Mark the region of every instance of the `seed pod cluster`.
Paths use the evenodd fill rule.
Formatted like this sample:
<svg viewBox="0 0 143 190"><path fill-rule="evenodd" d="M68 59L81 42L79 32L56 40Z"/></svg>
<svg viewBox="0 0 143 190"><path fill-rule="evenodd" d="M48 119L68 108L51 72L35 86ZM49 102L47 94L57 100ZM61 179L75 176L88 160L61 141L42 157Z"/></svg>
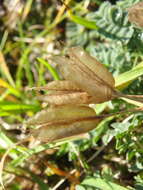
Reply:
<svg viewBox="0 0 143 190"><path fill-rule="evenodd" d="M140 99L140 97L131 96L122 94L115 90L115 83L114 79L112 75L107 69L107 68L87 53L80 47L74 47L69 49L68 57L55 57L51 60L59 64L59 69L65 80L61 81L54 81L43 87L32 88L38 90L48 90L48 94L37 97L41 100L49 103L52 107L42 111L37 114L32 118L27 121L27 125L37 125L40 127L38 129L31 132L33 136L37 138L41 141L47 141L49 142L57 140L87 132L96 127L96 125L100 122L101 118L98 117L93 109L87 106L90 103L102 103L109 100L120 97L124 97L132 99Z"/></svg>

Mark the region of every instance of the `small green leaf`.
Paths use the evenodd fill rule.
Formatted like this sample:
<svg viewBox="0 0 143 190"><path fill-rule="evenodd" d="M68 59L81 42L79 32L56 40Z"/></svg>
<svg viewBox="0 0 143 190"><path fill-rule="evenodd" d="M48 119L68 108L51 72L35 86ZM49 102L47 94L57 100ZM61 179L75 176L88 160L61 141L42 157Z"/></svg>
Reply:
<svg viewBox="0 0 143 190"><path fill-rule="evenodd" d="M4 80L1 78L0 79L0 87L2 87L8 89L9 89L10 93L18 97L22 96L21 95L19 91L15 88L9 84Z"/></svg>
<svg viewBox="0 0 143 190"><path fill-rule="evenodd" d="M34 111L38 111L40 110L40 106L38 105L31 104L27 104L21 103L22 102L17 103L6 101L0 101L0 114L4 114L2 113L7 114L9 112L13 112L13 111L17 113L21 113L27 111L32 111L30 110Z"/></svg>
<svg viewBox="0 0 143 190"><path fill-rule="evenodd" d="M21 190L21 188L19 184L12 184L11 186L11 190Z"/></svg>
<svg viewBox="0 0 143 190"><path fill-rule="evenodd" d="M24 151L18 158L11 161L10 166L12 167L16 167L21 164L27 159L34 154L36 154L40 152L45 150L54 148L59 146L65 143L69 142L69 139L65 139L67 140L63 140L56 143L49 143L37 146L33 148L29 149L25 149L25 153Z"/></svg>
<svg viewBox="0 0 143 190"><path fill-rule="evenodd" d="M100 122L96 128L97 129L95 129L92 131L90 133L92 137L92 142L95 144L98 142L103 134L107 133L107 132L109 128L109 124L114 118L114 116L110 116L112 117L109 117L105 119L101 122Z"/></svg>

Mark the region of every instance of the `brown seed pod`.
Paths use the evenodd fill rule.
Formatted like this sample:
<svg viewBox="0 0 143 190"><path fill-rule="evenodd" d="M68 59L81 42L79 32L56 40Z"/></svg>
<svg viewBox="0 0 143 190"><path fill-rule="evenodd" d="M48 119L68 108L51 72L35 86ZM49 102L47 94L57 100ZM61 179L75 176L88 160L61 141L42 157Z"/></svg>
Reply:
<svg viewBox="0 0 143 190"><path fill-rule="evenodd" d="M55 57L53 60L59 64L59 68L62 74L65 79L71 81L76 84L79 88L88 93L92 98L93 103L101 103L112 99L116 96L116 92L114 89L114 79L111 73L107 70L105 66L100 63L95 59L92 57L81 48L79 47L74 47L76 48L71 48L69 51L69 58L63 57Z"/></svg>
<svg viewBox="0 0 143 190"><path fill-rule="evenodd" d="M92 97L86 92L85 92L74 84L72 81L53 81L42 87L34 87L30 89L39 90L48 90L48 94L36 97L42 101L47 102L52 105L58 105L75 104L88 104L93 102Z"/></svg>
<svg viewBox="0 0 143 190"><path fill-rule="evenodd" d="M59 64L59 68L63 76L67 80L63 81L54 81L43 87L31 88L37 90L48 90L48 94L38 97L38 99L42 101L47 102L52 105L56 105L77 104L102 103L109 100L116 98L124 97L130 99L141 102L143 101L141 96L129 95L125 95L115 90L115 82L113 77L111 73L107 69L107 68L87 53L80 47L74 47L70 49L68 54L69 58L61 56L55 57L51 59Z"/></svg>
<svg viewBox="0 0 143 190"><path fill-rule="evenodd" d="M69 58L65 57L60 57L60 56L53 58L53 61L57 62L59 64L59 68L62 74L65 79L74 83L78 88L87 93L90 98L89 98L87 103L102 103L113 99L122 97L137 101L143 102L142 96L138 96L134 95L130 96L131 95L125 95L115 90L115 83L114 79L112 75L107 69L107 68L86 52L81 48L79 47L72 47L74 48L70 48L68 55L69 55Z"/></svg>
<svg viewBox="0 0 143 190"><path fill-rule="evenodd" d="M130 95L125 95L115 90L115 82L113 77L111 73L107 69L107 68L87 53L80 47L74 47L69 49L69 54L68 52L69 57L58 56L53 58L52 60L58 63L60 71L65 79L65 81L54 81L43 87L32 88L38 90L49 90L47 95L41 96L37 99L47 102L52 105L56 105L77 104L102 103L113 99L122 97L141 102L143 102L142 96Z"/></svg>
<svg viewBox="0 0 143 190"><path fill-rule="evenodd" d="M114 88L115 86L115 81L112 75L103 64L102 64L94 58L91 56L80 47L74 47L69 50L69 55L71 59L73 59L74 62L80 64L86 65L90 70L94 72L97 76L98 77L108 84L110 86ZM79 59L79 63L78 61Z"/></svg>
<svg viewBox="0 0 143 190"><path fill-rule="evenodd" d="M27 125L39 125L55 123L62 122L67 122L71 121L88 117L92 117L96 116L96 115L95 111L91 108L87 106L83 105L84 106L78 105L63 105L65 106L55 107L51 107L47 109L43 110L40 112L39 112L34 116L27 121L26 122Z"/></svg>
<svg viewBox="0 0 143 190"><path fill-rule="evenodd" d="M70 93L64 92L65 93L61 92L57 91L58 92L53 92L49 95L44 95L37 97L38 99L42 101L47 102L51 105L55 105L57 106L71 104L71 105L80 104L89 104L93 102L93 97L92 97L85 92L68 92Z"/></svg>
<svg viewBox="0 0 143 190"><path fill-rule="evenodd" d="M95 118L94 120L85 120L77 121L66 124L62 123L56 124L54 124L42 126L38 129L32 131L31 134L33 137L42 142L51 142L55 141L69 137L75 136L81 134L88 132L96 127L100 120L99 118Z"/></svg>
<svg viewBox="0 0 143 190"><path fill-rule="evenodd" d="M143 2L138 2L140 3L137 3L128 9L128 18L131 23L133 23L138 27L143 27Z"/></svg>
<svg viewBox="0 0 143 190"><path fill-rule="evenodd" d="M53 107L46 110L40 112L27 122L28 125L36 124L41 126L37 129L31 131L31 135L37 139L43 142L44 141L49 142L77 135L87 132L95 128L98 123L100 122L101 118L97 116L96 115L95 111L91 108L87 106L72 106L66 105L68 106Z"/></svg>
<svg viewBox="0 0 143 190"><path fill-rule="evenodd" d="M65 92L66 91L71 92L71 91L75 92L75 91L79 92L83 91L78 87L75 85L77 84L75 84L71 81L52 81L53 82L49 82L47 85L40 87L34 87L29 89L32 90L48 90L57 91L61 91Z"/></svg>

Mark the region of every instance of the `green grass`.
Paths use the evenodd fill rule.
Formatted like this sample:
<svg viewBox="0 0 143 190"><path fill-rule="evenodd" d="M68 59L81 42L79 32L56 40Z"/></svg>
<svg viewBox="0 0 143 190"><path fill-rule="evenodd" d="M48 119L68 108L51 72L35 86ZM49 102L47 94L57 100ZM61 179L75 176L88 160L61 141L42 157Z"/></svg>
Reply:
<svg viewBox="0 0 143 190"><path fill-rule="evenodd" d="M44 190L69 189L76 188L77 190L100 189L124 190L128 189L137 190L143 189L143 178L142 174L143 164L143 153L142 149L143 139L143 133L142 126L143 116L141 112L135 114L127 113L123 115L118 115L110 117L104 120L92 131L88 134L55 143L49 143L37 144L36 140L16 145L13 144L21 141L22 137L27 137L29 133L29 127L25 128L25 121L47 106L46 104L40 102L37 97L40 93L26 89L45 85L50 81L63 79L56 65L50 65L49 58L58 54L60 56L71 46L81 46L105 65L111 71L115 77L116 88L127 94L143 94L142 78L143 70L143 53L142 51L143 43L141 38L142 34L142 28L136 28L136 26L128 21L126 9L139 0L115 1L114 5L104 1L72 1L68 0L64 1L67 7L59 1L45 0L39 2L30 0L26 0L23 4L20 0L16 6L12 1L13 7L11 13L8 9L9 5L6 1L4 10L2 6L4 12L0 18L1 25L0 36L0 125L1 129L0 134L0 157L2 159L7 149L11 147L2 170L2 165L0 169L5 189L12 190L37 189ZM123 109L129 109L135 106L143 106L137 102L119 99L94 106L98 114L116 112ZM63 42L60 48L58 44L61 41ZM17 6L21 7L17 13Z"/></svg>

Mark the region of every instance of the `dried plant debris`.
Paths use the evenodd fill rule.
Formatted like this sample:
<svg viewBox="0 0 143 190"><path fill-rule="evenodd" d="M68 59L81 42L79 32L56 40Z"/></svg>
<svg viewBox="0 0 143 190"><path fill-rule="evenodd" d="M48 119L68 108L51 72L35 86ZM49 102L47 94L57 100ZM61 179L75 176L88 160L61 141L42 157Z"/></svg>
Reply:
<svg viewBox="0 0 143 190"><path fill-rule="evenodd" d="M128 18L131 23L133 23L138 27L143 27L143 2L138 2L140 3L137 3L128 9Z"/></svg>

